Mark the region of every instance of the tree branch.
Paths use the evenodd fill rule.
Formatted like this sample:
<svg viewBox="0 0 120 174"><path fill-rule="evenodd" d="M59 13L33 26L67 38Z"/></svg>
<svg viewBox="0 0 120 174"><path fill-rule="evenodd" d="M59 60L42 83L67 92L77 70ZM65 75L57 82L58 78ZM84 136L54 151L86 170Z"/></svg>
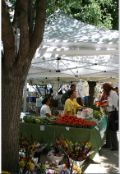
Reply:
<svg viewBox="0 0 120 174"><path fill-rule="evenodd" d="M33 32L33 28L34 22L33 24L34 17L34 13L32 0L29 0L28 11L28 20L29 30L29 34L30 38Z"/></svg>
<svg viewBox="0 0 120 174"><path fill-rule="evenodd" d="M4 66L9 67L11 67L14 61L15 55L15 51L14 36L13 30L12 28L12 24L10 22L10 17L8 12L8 8L4 0L2 0L2 35L3 47L4 61L3 59Z"/></svg>
<svg viewBox="0 0 120 174"><path fill-rule="evenodd" d="M13 26L15 30L17 29L18 25L18 17L17 19L18 15L18 11L17 11L19 3L18 2L20 1L17 0L15 3L15 10L13 20Z"/></svg>
<svg viewBox="0 0 120 174"><path fill-rule="evenodd" d="M19 27L20 31L20 36L19 49L17 57L15 63L14 61L14 65L17 69L21 69L22 71L22 65L23 67L25 63L26 64L28 60L27 60L29 49L29 34L28 19L28 0L18 0L16 8L17 27Z"/></svg>
<svg viewBox="0 0 120 174"><path fill-rule="evenodd" d="M36 14L35 25L33 33L31 37L30 47L30 51L29 54L32 60L32 56L33 57L36 50L40 44L43 38L44 29L45 21L46 5L46 0L36 0L37 5L36 6Z"/></svg>
<svg viewBox="0 0 120 174"><path fill-rule="evenodd" d="M36 0L37 4L36 7L36 14L35 25L34 30L31 37L30 37L29 33L28 18L28 0L19 0L20 2L19 6L19 10L18 14L20 14L18 17L20 32L20 45L18 55L18 61L15 62L16 71L17 69L21 69L20 70L23 75L23 71L25 74L27 73L30 66L31 61L34 55L36 50L40 44L42 40L43 36L45 20L46 2L46 0ZM29 42L30 40L30 44ZM21 12L22 11L24 12Z"/></svg>

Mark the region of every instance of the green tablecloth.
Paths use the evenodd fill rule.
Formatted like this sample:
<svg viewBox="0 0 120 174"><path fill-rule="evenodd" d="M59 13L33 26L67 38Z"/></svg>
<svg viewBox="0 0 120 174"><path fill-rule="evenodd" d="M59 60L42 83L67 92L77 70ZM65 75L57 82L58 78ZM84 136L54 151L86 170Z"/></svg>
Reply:
<svg viewBox="0 0 120 174"><path fill-rule="evenodd" d="M98 150L99 150L102 145L103 134L104 134L106 127L106 121L105 117L103 117L100 122L98 127L89 129L90 128L80 128L70 127L55 125L45 125L43 126L38 124L26 123L20 123L20 135L27 138L28 139L32 139L41 142L50 144L54 142L55 142L56 138L63 137L73 141L74 142L81 142L90 141L92 144L92 148L97 151Z"/></svg>

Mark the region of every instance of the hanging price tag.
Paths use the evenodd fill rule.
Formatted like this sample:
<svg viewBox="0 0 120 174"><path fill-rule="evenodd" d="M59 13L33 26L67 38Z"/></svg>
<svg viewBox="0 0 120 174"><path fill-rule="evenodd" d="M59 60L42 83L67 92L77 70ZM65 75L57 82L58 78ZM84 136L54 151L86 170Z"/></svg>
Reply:
<svg viewBox="0 0 120 174"><path fill-rule="evenodd" d="M68 132L70 129L70 127L65 127L65 128Z"/></svg>
<svg viewBox="0 0 120 174"><path fill-rule="evenodd" d="M45 131L45 126L44 125L40 125L40 131Z"/></svg>

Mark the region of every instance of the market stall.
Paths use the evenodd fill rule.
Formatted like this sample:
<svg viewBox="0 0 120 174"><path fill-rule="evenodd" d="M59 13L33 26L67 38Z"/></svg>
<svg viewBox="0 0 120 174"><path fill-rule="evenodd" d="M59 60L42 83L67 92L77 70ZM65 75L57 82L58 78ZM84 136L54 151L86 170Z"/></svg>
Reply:
<svg viewBox="0 0 120 174"><path fill-rule="evenodd" d="M51 125L43 124L25 123L20 123L20 135L30 140L31 139L44 143L50 144L54 142L57 138L62 137L66 138L74 142L81 142L90 141L92 145L92 149L96 151L97 151L101 148L104 137L104 135L106 128L106 120L105 116L102 116L101 120L97 123L97 125L90 128L86 128L77 126L70 126L50 124Z"/></svg>
<svg viewBox="0 0 120 174"><path fill-rule="evenodd" d="M79 82L81 78L82 80L99 81L118 81L118 31L108 31L103 29L99 29L94 26L87 25L78 21L68 17L60 12L57 12L53 15L52 15L46 24L45 31L42 44L40 46L37 50L34 57L27 77L27 81L31 81L37 84L39 80L43 84L52 83L56 81L58 88L60 82L70 82L72 81ZM27 139L45 144L52 144L59 138L64 138L75 143L90 142L92 149L95 153L101 149L104 139L105 132L106 128L106 118L103 114L100 119L101 120L96 120L96 125L90 127L86 126L65 124L51 123L45 123L38 119L37 121L33 122L20 122L20 137L23 137ZM107 37L109 34L109 38Z"/></svg>
<svg viewBox="0 0 120 174"><path fill-rule="evenodd" d="M106 127L106 116L101 113L100 111L94 110L91 108L84 107L78 111L75 115L60 114L56 116L50 115L52 116L44 116L44 117L32 115L28 115L23 118L20 123L20 139L22 140L21 147L22 150L24 146L25 155L29 154L30 158L35 159L37 157L38 160L36 165L37 167L39 163L43 163L46 168L46 163L42 161L42 154L46 160L50 160L48 163L50 169L53 168L53 164L55 164L54 168L55 172L57 170L64 171L63 164L68 166L64 169L69 171L73 170L74 166L75 166L80 170L84 171L89 164L93 162L93 158L96 153L100 151L103 143ZM60 164L58 166L58 160L54 160L57 158L63 158L62 165L62 169L58 169ZM47 153L41 151L42 147L46 147ZM28 149L32 149L32 152L27 153ZM35 146L36 147L37 155L36 157ZM38 149L37 145L42 146ZM25 148L27 144L28 148ZM32 145L28 144L32 143ZM61 152L60 154L57 152ZM20 162L22 161L20 158ZM77 172L74 174L78 174Z"/></svg>

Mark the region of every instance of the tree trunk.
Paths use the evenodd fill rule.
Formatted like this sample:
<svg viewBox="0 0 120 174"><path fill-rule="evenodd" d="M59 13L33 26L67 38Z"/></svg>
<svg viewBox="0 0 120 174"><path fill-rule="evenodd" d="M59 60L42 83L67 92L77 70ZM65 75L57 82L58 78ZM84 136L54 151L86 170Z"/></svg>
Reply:
<svg viewBox="0 0 120 174"><path fill-rule="evenodd" d="M93 106L94 96L94 87L96 86L96 82L94 81L88 81L89 87L89 95L90 93L89 98L89 106Z"/></svg>
<svg viewBox="0 0 120 174"><path fill-rule="evenodd" d="M6 170L11 172L14 173L18 172L18 155L19 135L19 123L21 106L22 96L22 91L24 83L24 79L20 79L17 74L11 72L7 73L6 73L3 68L2 83L2 170Z"/></svg>
<svg viewBox="0 0 120 174"><path fill-rule="evenodd" d="M24 83L30 66L30 64L32 59L34 55L36 50L40 44L43 38L44 27L45 23L45 18L46 0L36 0L37 4L34 8L35 12L35 19L33 25L34 31L30 34L30 30L28 22L28 0L22 0L16 1L16 5L15 14L16 19L14 28L10 20L9 9L5 0L2 0L2 41L3 45L2 70L2 170L7 170L12 173L18 173L18 169L19 141L19 123L21 106ZM16 27L20 29L19 47L16 53L15 33Z"/></svg>

